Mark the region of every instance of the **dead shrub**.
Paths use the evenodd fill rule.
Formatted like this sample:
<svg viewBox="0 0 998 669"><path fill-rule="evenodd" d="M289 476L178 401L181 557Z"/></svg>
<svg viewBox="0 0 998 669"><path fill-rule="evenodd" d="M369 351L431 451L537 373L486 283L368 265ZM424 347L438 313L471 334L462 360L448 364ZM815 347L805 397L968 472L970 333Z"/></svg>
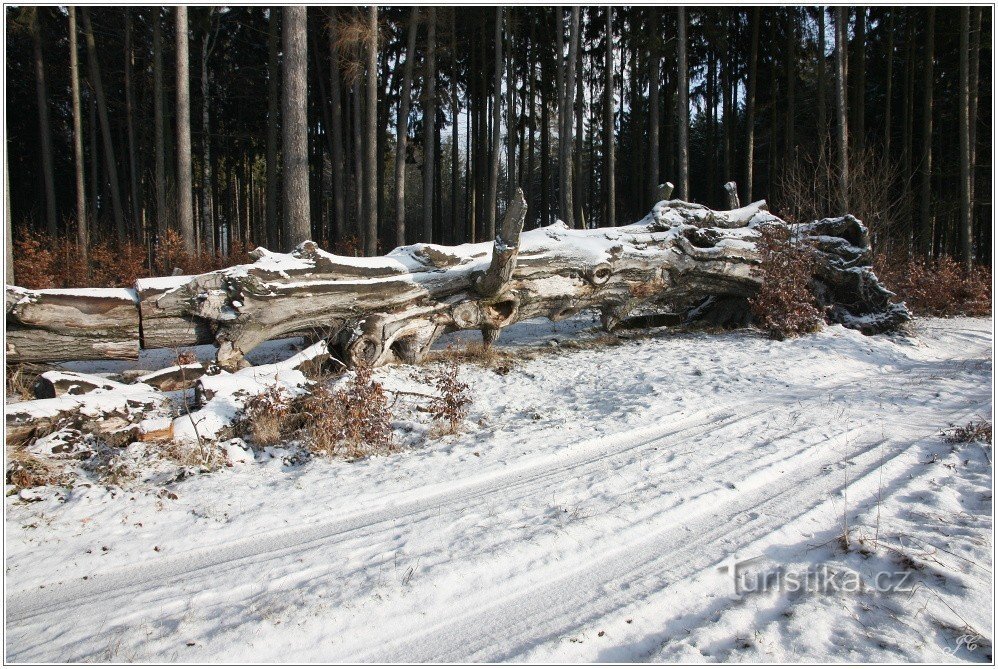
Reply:
<svg viewBox="0 0 998 669"><path fill-rule="evenodd" d="M14 274L18 285L28 288L36 289L52 287L56 285L55 269L56 256L52 249L53 245L50 238L39 233L27 232L19 239L14 242Z"/></svg>
<svg viewBox="0 0 998 669"><path fill-rule="evenodd" d="M987 444L992 444L992 423L989 421L981 421L977 422L969 422L967 425L954 428L948 431L945 438L948 443L966 443L979 442Z"/></svg>
<svg viewBox="0 0 998 669"><path fill-rule="evenodd" d="M905 235L910 220L904 215L905 199L897 196L902 179L898 169L878 147L870 147L860 150L853 147L850 152L848 183L849 213L863 221L870 231L873 245L878 248L889 240ZM774 196L774 211L778 211L785 219L796 222L807 222L824 218L830 211L839 211L841 200L841 175L832 144L826 141L816 152L797 152L778 176Z"/></svg>
<svg viewBox="0 0 998 669"><path fill-rule="evenodd" d="M874 260L874 268L877 275L907 306L915 315L934 316L986 316L992 313L992 301L991 267L977 266L968 271L962 264L947 255L935 261L916 261L880 253Z"/></svg>
<svg viewBox="0 0 998 669"><path fill-rule="evenodd" d="M296 401L296 407L302 415L302 431L306 447L312 452L328 456L341 455L351 459L355 459L375 454L391 452L395 448L388 397L381 384L373 380L371 367L367 366L358 366L350 380L343 388L332 390L326 386L319 386L311 393L303 396Z"/></svg>
<svg viewBox="0 0 998 669"><path fill-rule="evenodd" d="M449 433L456 433L462 420L466 417L471 400L468 390L468 385L460 381L458 377L459 366L455 360L431 375L431 382L440 395L430 403L429 410L435 420L444 421L449 428Z"/></svg>
<svg viewBox="0 0 998 669"><path fill-rule="evenodd" d="M773 338L780 340L789 337L816 331L823 321L815 296L810 286L815 261L811 248L796 243L792 238L789 231L779 226L763 226L758 244L762 258L759 272L762 277L762 284L757 294L750 299L750 307L757 324Z"/></svg>
<svg viewBox="0 0 998 669"><path fill-rule="evenodd" d="M255 445L262 447L273 446L281 442L288 434L291 417L291 403L277 387L271 387L266 391L253 397L247 402L243 411L244 431L248 433Z"/></svg>

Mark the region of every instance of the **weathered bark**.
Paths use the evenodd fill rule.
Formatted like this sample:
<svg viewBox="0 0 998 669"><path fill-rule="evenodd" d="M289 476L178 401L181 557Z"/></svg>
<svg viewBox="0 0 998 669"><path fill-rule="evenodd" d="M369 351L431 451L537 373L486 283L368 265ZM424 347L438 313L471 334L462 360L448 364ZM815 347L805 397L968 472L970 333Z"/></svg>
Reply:
<svg viewBox="0 0 998 669"><path fill-rule="evenodd" d="M443 332L462 329L480 329L487 344L495 340L504 326L541 315L557 321L587 308L599 310L609 330L637 309L665 311L694 317L717 312L718 305L752 297L763 280L756 271L761 255L756 245L761 224L786 226L759 202L727 212L677 200L663 200L640 222L620 229L568 230L562 223L521 234L526 204L519 189L494 242L451 247L423 244L401 247L381 258L360 260L326 253L307 241L289 255L256 249L257 262L195 276L140 280L134 290L42 291L7 289L8 360L27 360L134 357L138 354L140 314L143 347L173 347L213 341L219 345L217 363L227 370L245 366L244 355L265 340L309 333L332 343L335 357L349 365L418 361ZM819 260L815 280L830 319L872 331L888 330L908 318L903 306L889 304L890 295L870 271L871 257L867 230L857 219L847 216L799 226L798 237L817 248Z"/></svg>
<svg viewBox="0 0 998 669"><path fill-rule="evenodd" d="M443 331L479 328L490 342L505 325L542 315L557 321L584 308L599 308L610 327L637 307L654 303L684 314L710 296L750 297L761 283L753 270L760 258L754 243L759 223L786 224L765 212L763 202L725 213L678 201L666 201L634 227L573 232L557 225L525 233L516 246L516 234L524 212L512 206L491 254L485 243L457 250L422 244L397 249L379 263L360 263L319 251L313 243L302 244L291 256L259 251L257 264L199 276L169 293L176 304L186 304L186 313L212 323L220 347L218 362L224 367L240 367L243 355L263 341L309 328L324 329L337 347L337 356L349 364L418 360ZM825 283L851 285L853 292L839 296L840 321L861 313L895 313L869 268L869 242L862 224L850 217L813 223L808 233L826 246ZM829 234L842 239L824 240ZM856 277L839 277L851 271Z"/></svg>
<svg viewBox="0 0 998 669"><path fill-rule="evenodd" d="M71 5L68 9L69 17L69 36L72 121L73 135L77 237L77 242L84 270L89 273L88 253L89 239L89 230L86 209L86 201L82 128L82 117L80 93L76 16L76 8Z"/></svg>
<svg viewBox="0 0 998 669"><path fill-rule="evenodd" d="M19 362L98 359L133 359L139 356L139 315L134 291L127 289L91 288L84 290L30 290L9 286L6 290L7 361Z"/></svg>
<svg viewBox="0 0 998 669"><path fill-rule="evenodd" d="M739 197L737 191L737 185L735 181L726 182L723 187L726 195L726 203L729 209L736 209L740 207Z"/></svg>
<svg viewBox="0 0 998 669"><path fill-rule="evenodd" d="M190 105L187 7L179 4L176 8L176 52L177 146L177 216L179 231L183 239L185 252L190 255L196 251L193 205L193 183L191 148Z"/></svg>
<svg viewBox="0 0 998 669"><path fill-rule="evenodd" d="M308 157L307 118L307 45L306 8L302 6L287 6L283 8L282 43L283 47L282 62L282 104L283 212L284 246L290 250L303 241L311 238Z"/></svg>

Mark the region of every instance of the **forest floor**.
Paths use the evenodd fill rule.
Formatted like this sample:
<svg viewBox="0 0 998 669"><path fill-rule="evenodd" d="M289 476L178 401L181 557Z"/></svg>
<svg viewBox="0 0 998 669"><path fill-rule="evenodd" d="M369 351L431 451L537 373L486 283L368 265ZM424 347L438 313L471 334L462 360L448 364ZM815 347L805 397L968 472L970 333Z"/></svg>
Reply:
<svg viewBox="0 0 998 669"><path fill-rule="evenodd" d="M993 631L993 455L990 443L948 443L946 429L992 417L993 336L991 319L920 319L906 336L866 337L837 325L803 338L776 343L748 330L721 334L662 330L612 346L570 347L568 343L594 337L591 318L560 323L530 322L503 332L503 346L528 358L497 370L467 362L459 373L474 395L469 419L459 434L434 438L414 396L394 408L401 453L355 461L288 458L289 449L263 449L215 472L164 485L152 479L123 488L87 484L33 489L5 497L6 658L10 661L339 662L361 661L680 662L932 662L992 660ZM414 384L411 367L397 366L375 371L388 388Z"/></svg>

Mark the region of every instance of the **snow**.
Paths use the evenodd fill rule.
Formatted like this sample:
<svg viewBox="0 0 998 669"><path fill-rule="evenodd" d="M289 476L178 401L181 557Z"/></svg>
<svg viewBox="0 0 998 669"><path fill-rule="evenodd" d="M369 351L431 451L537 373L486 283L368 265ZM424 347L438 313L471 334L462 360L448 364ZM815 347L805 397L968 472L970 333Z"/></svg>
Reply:
<svg viewBox="0 0 998 669"><path fill-rule="evenodd" d="M987 319L919 320L910 336L869 337L837 325L803 338L776 343L750 331L716 334L662 330L612 345L572 348L566 343L594 338L591 314L563 322L527 321L506 330L500 343L520 357L505 374L468 363L459 372L475 401L462 433L433 439L418 396L399 396L395 424L403 452L354 462L314 459L299 465L288 459L289 447L255 451L238 439L223 445L233 467L171 483L154 480L129 487L36 488L5 498L7 661L338 662L370 661L667 662L925 662L990 661L993 641L993 486L991 445L945 443L940 432L951 425L992 418L992 322ZM745 570L801 573L825 567L871 580L881 571L908 573L914 592L736 592L723 566L757 557ZM375 377L391 389L421 389L418 367L396 366L376 370ZM845 521L849 528L849 551L839 544Z"/></svg>

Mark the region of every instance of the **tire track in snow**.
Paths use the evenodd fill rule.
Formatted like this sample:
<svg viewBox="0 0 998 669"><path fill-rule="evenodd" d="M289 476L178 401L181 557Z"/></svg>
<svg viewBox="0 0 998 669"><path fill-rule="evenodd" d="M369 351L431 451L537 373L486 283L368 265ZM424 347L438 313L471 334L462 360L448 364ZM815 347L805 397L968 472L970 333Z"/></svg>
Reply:
<svg viewBox="0 0 998 669"><path fill-rule="evenodd" d="M466 505L499 496L505 500L526 499L566 476L611 467L614 462L657 445L674 446L688 434L722 435L725 431L782 410L791 411L798 405L790 403L772 405L772 398L729 404L713 410L700 411L678 419L674 425L637 428L622 434L594 439L547 457L532 458L511 470L490 471L472 480L418 488L403 495L401 503L388 504L376 511L348 516L314 526L281 531L197 553L140 564L132 568L99 575L83 584L46 585L46 592L34 590L8 594L8 634L33 619L52 614L80 617L85 613L127 612L127 619L170 609L166 600L186 601L199 584L210 586L219 570L242 569L265 562L286 564L295 555L328 545L395 531L399 523L412 528L427 517L449 510L460 511ZM811 396L803 399L805 405L821 404L827 395L845 387L883 376L886 370L878 369L826 385L816 385ZM138 593L144 593L148 608L137 610L127 605L139 603L132 598ZM888 372L899 384L908 382L899 369ZM725 471L711 471L713 477L732 471L731 462ZM164 584L148 592L143 592L149 583ZM15 655L31 655L31 649L23 647ZM39 648L44 648L45 639L33 639ZM660 510L659 515L677 511L672 507ZM741 496L740 490L727 504L734 504ZM703 505L703 500L695 497L689 504ZM815 430L823 425L803 425L804 429ZM892 379L878 378L879 388ZM175 592L182 578L184 592ZM704 513L716 514L716 507Z"/></svg>

